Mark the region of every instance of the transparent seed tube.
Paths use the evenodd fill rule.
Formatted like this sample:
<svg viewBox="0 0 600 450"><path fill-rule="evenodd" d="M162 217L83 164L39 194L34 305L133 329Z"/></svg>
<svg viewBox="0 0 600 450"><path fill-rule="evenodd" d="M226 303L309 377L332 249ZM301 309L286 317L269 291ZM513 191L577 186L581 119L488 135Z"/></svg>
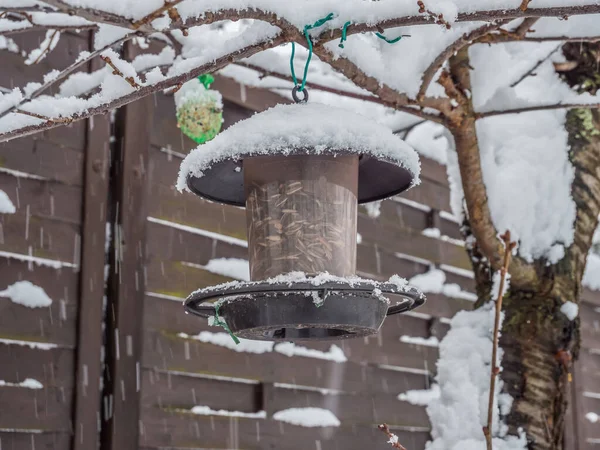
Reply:
<svg viewBox="0 0 600 450"><path fill-rule="evenodd" d="M252 280L260 280L293 271L301 271L311 275L326 271L333 275L342 276L354 275L356 266L356 232L357 208L358 155L332 156L316 155L296 155L292 156L261 156L244 159L244 177L249 248L250 272Z"/></svg>

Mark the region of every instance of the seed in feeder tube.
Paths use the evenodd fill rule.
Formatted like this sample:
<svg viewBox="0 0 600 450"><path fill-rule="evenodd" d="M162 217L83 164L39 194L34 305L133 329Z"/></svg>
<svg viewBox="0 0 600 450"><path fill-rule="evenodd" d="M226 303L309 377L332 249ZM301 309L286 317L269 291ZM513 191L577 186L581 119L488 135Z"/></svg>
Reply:
<svg viewBox="0 0 600 450"><path fill-rule="evenodd" d="M283 239L279 236L273 235L269 236L267 236L266 239L270 241L277 242L279 242Z"/></svg>

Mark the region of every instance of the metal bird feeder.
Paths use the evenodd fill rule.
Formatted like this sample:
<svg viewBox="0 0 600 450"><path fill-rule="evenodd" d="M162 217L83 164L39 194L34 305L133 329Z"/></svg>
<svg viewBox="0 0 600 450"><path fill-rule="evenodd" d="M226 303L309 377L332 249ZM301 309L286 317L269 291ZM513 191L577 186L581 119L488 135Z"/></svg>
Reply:
<svg viewBox="0 0 600 450"><path fill-rule="evenodd" d="M362 136L358 124L366 119L344 111L339 117L337 111L321 104L279 106L236 125L210 143L198 148L181 167L180 183L199 196L215 201L246 208L248 243L251 281L231 283L199 290L190 295L184 305L188 312L207 318L211 317L239 337L262 340L314 340L337 339L370 335L378 331L386 316L411 310L425 302L423 294L402 282L377 282L356 277L357 205L395 195L410 187L416 175L403 158L368 147L372 142L377 147L378 136L369 135L375 130L367 128ZM329 123L321 123L306 144L305 123L297 118L306 115L321 122L332 122L333 137L316 146L321 130L326 130ZM376 134L382 129L388 133L387 144L397 144L404 153L415 152L388 130L377 125ZM261 146L255 132L265 134ZM275 121L278 109L284 116ZM343 134L351 127L349 137Z"/></svg>

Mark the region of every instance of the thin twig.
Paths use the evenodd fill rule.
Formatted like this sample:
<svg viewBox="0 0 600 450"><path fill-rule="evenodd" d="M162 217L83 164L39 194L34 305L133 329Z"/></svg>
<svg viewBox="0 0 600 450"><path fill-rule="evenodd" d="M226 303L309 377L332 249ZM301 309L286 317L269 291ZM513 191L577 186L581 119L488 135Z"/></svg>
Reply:
<svg viewBox="0 0 600 450"><path fill-rule="evenodd" d="M451 29L451 26L445 19L442 13L435 13L430 10L426 8L424 3L422 0L418 0L417 3L419 7L419 13L427 15L430 18L435 21L435 23L443 26L447 29Z"/></svg>
<svg viewBox="0 0 600 450"><path fill-rule="evenodd" d="M12 112L14 112L20 114L29 116L52 123L64 123L62 124L70 123L74 120L70 118L51 118L47 116L36 113L23 110L19 109L17 109Z"/></svg>
<svg viewBox="0 0 600 450"><path fill-rule="evenodd" d="M522 2L520 6L520 10L524 12L527 11L529 3L533 0L522 0Z"/></svg>
<svg viewBox="0 0 600 450"><path fill-rule="evenodd" d="M531 75L532 75L535 70L536 70L545 62L555 53L562 47L562 42L545 57L536 62L536 63L531 69L526 72L516 81L510 84L510 87L515 87L525 79Z"/></svg>
<svg viewBox="0 0 600 450"><path fill-rule="evenodd" d="M494 116L510 114L515 114L536 111L548 110L563 109L569 109L580 108L591 109L600 108L600 103L587 104L583 103L575 104L560 104L544 105L540 105L503 110L491 111L476 113L476 118L479 119Z"/></svg>
<svg viewBox="0 0 600 450"><path fill-rule="evenodd" d="M65 69L61 71L59 75L45 83L29 95L24 98L17 104L12 107L0 112L0 119L10 113L13 112L22 105L36 98L56 83L64 79L74 71L81 67L106 50L122 43L136 36L136 33L131 33L115 41L89 54L85 57L73 63Z"/></svg>
<svg viewBox="0 0 600 450"><path fill-rule="evenodd" d="M400 444L398 440L398 436L391 432L389 429L388 425L384 423L378 426L378 429L385 433L389 439L388 443L390 443L393 448L396 448L402 450L407 450L405 447Z"/></svg>
<svg viewBox="0 0 600 450"><path fill-rule="evenodd" d="M111 57L102 56L101 54L100 58L108 65L113 69L113 74L118 76L122 78L130 84L133 88L138 89L140 88L140 85L135 81L133 77L126 77L114 64L110 58Z"/></svg>
<svg viewBox="0 0 600 450"><path fill-rule="evenodd" d="M165 1L164 5L140 19L136 21L132 24L133 29L139 29L142 25L146 25L148 24L184 0L174 0L170 2Z"/></svg>
<svg viewBox="0 0 600 450"><path fill-rule="evenodd" d="M504 20L496 23L487 24L472 31L464 34L445 49L438 55L425 71L422 78L422 83L416 98L420 99L424 97L435 75L442 67L448 59L451 56L466 45L470 45L475 40L490 33L508 22L508 20Z"/></svg>
<svg viewBox="0 0 600 450"><path fill-rule="evenodd" d="M497 364L498 341L503 294L504 288L512 251L515 247L516 243L511 241L511 235L508 229L501 237L504 243L503 265L500 272L500 280L497 299L495 305L495 312L493 336L492 337L493 341L491 365L490 386L488 408L487 426L482 429L486 440L487 450L493 450L492 443L492 428L495 392L495 384L497 376L500 370Z"/></svg>
<svg viewBox="0 0 600 450"><path fill-rule="evenodd" d="M58 30L54 30L54 31L51 35L46 46L43 50L38 56L32 64L36 64L49 52L55 37L58 32Z"/></svg>

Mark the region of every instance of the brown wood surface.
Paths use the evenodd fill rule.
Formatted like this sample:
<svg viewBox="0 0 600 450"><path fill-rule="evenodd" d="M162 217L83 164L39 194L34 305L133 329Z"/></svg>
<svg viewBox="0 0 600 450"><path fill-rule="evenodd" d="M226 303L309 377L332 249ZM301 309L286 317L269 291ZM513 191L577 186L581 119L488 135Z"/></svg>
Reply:
<svg viewBox="0 0 600 450"><path fill-rule="evenodd" d="M97 447L99 440L98 419L101 413L103 316L105 248L110 157L110 122L108 116L99 116L88 120L85 155L84 190L84 198L82 216L82 254L79 287L80 304L77 331L77 352L74 417L73 450L84 450ZM97 70L102 66L96 59L90 66L90 71Z"/></svg>
<svg viewBox="0 0 600 450"><path fill-rule="evenodd" d="M105 379L105 394L112 398L112 412L103 431L102 448L108 450L135 449L138 441L139 425L141 352L142 344L142 319L145 287L145 261L147 201L146 188L152 105L152 97L146 97L121 109L117 118L115 153L112 159L113 163L111 183L114 209L111 216L111 221L118 233L112 238L109 262L109 276L107 294L108 308L106 357L109 375ZM132 58L137 51L129 42L125 48L126 57Z"/></svg>
<svg viewBox="0 0 600 450"><path fill-rule="evenodd" d="M28 378L34 379L46 386L59 386L67 388L73 385L74 373L74 350L60 347L47 350L35 348L31 348L27 345L21 345L0 343L0 379L10 383L18 383Z"/></svg>
<svg viewBox="0 0 600 450"><path fill-rule="evenodd" d="M0 431L0 443L2 450L22 450L26 449L45 450L70 450L71 446L71 437L70 433L41 432L31 433L26 432L26 429L19 432L8 432Z"/></svg>
<svg viewBox="0 0 600 450"><path fill-rule="evenodd" d="M283 450L302 448L312 448L326 450L345 450L349 448L383 450L390 448L384 435L372 424L320 428L307 428L272 420L258 420L242 418L218 417L209 417L178 413L171 413L152 408L145 408L142 415L144 426L140 438L140 445L145 448L226 448ZM399 430L395 431L403 445L411 449L423 449L428 438L428 434L425 430L412 432Z"/></svg>
<svg viewBox="0 0 600 450"><path fill-rule="evenodd" d="M54 431L71 432L71 417L72 389L63 387L59 387L36 389L21 387L4 386L0 388L0 404L5 405L0 412L0 429L40 429L46 431Z"/></svg>

